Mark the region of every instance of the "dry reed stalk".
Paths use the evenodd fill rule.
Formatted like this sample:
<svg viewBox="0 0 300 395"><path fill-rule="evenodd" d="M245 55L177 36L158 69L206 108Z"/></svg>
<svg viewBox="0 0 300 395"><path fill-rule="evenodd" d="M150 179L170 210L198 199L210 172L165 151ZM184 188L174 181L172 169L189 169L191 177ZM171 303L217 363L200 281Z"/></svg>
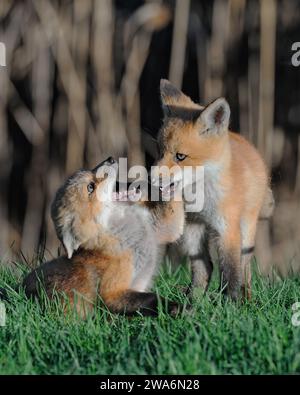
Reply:
<svg viewBox="0 0 300 395"><path fill-rule="evenodd" d="M127 22L124 29L125 33L124 47L125 47L124 53L128 55L124 75L121 82L120 94L122 97L123 105L126 111L126 128L127 136L130 148L128 155L129 165L140 165L144 164L144 156L141 149L141 144L142 134L140 124L139 95L139 83L148 55L153 33L165 27L169 22L171 18L171 13L168 7L157 4L146 4L138 9L130 18Z"/></svg>
<svg viewBox="0 0 300 395"><path fill-rule="evenodd" d="M249 2L247 11L248 27L248 44L249 48L248 69L248 95L248 109L249 113L248 120L248 138L256 147L258 142L258 101L257 99L260 85L259 74L259 38L257 32L259 28L259 11L256 2Z"/></svg>
<svg viewBox="0 0 300 395"><path fill-rule="evenodd" d="M8 196L7 195L8 176L9 174L11 163L10 159L11 153L11 147L8 135L7 121L6 116L6 111L9 89L9 82L7 73L0 70L0 142L0 181L1 185L0 206L0 224L2 231L1 230L0 247L1 258L6 255L9 242L9 236L11 232L8 214L8 209L6 200ZM5 14L6 10L3 4L0 7L0 18ZM0 27L0 40L5 42L5 38L3 30ZM8 58L9 54L5 55ZM6 62L9 63L9 58Z"/></svg>
<svg viewBox="0 0 300 395"><path fill-rule="evenodd" d="M21 249L23 253L28 253L29 255L39 247L40 237L40 229L41 231L44 215L44 206L47 193L49 133L50 119L51 88L52 84L53 70L51 73L51 66L49 48L42 46L32 64L32 90L33 116L37 121L36 125L32 125L33 131L38 123L40 129L34 135L39 138L34 140L31 164L27 180L27 187L28 193L27 206L23 225ZM36 41L37 37L41 37L42 33L37 24L33 24L28 30L29 34L28 41L33 45Z"/></svg>
<svg viewBox="0 0 300 395"><path fill-rule="evenodd" d="M207 41L202 37L204 34L201 21L198 15L192 13L191 18L193 20L196 31L196 40L197 74L198 79L199 97L199 103L203 105L206 103L205 96L206 98L205 91L206 84L207 66L207 57L208 53L207 46Z"/></svg>
<svg viewBox="0 0 300 395"><path fill-rule="evenodd" d="M189 20L190 6L190 0L176 0L175 12L174 25L172 46L171 53L170 65L169 74L169 80L174 84L180 88L182 85L184 69L185 55L187 36Z"/></svg>
<svg viewBox="0 0 300 395"><path fill-rule="evenodd" d="M38 249L40 241L40 237L44 219L44 208L45 198L47 194L47 180L48 149L50 113L50 97L49 93L51 82L51 74L50 69L51 65L48 48L44 46L45 39L37 24L33 22L33 11L31 7L27 7L25 12L30 15L29 19L31 22L26 30L24 30L23 35L25 34L24 41L28 47L23 51L30 55L27 60L28 62L30 58L30 69L32 72L32 113L25 105L14 88L14 96L19 98L19 106L14 109L14 117L32 145L32 154L30 167L26 178L27 186L27 204L25 212L21 238L21 244L19 247L23 254L27 255Z"/></svg>
<svg viewBox="0 0 300 395"><path fill-rule="evenodd" d="M275 74L275 53L276 31L276 12L277 8L275 0L269 0L268 2L260 0L260 22L261 26L260 47L260 71L259 76L260 80L259 101L258 136L258 142L257 146L263 157L269 169L271 169L272 153L272 140L274 125L274 96ZM267 272L270 268L272 259L272 255L270 235L270 226L269 222L259 224L257 238L256 249L263 272Z"/></svg>
<svg viewBox="0 0 300 395"><path fill-rule="evenodd" d="M241 42L242 35L245 29L246 0L230 0L229 5L230 20L228 42L228 46L231 51L238 46L239 42ZM237 82L238 86L239 117L240 128L239 129L240 133L246 137L249 137L249 132L248 128L249 124L249 114L248 91L248 86L247 77L240 77Z"/></svg>
<svg viewBox="0 0 300 395"><path fill-rule="evenodd" d="M113 54L114 18L112 0L104 0L95 4L94 15L94 27L93 48L92 53L95 72L95 81L97 92L96 98L97 120L96 130L102 158L109 155L123 156L127 149L127 141L124 122L123 123L122 114L120 106L116 106L114 91L115 86L114 75Z"/></svg>
<svg viewBox="0 0 300 395"><path fill-rule="evenodd" d="M27 20L24 17L24 4L18 4L11 18L10 25L5 29L0 25L1 40L5 43L6 49L6 67L0 69L0 86L1 90L0 95L0 151L1 167L0 174L3 197L0 201L1 206L0 215L0 224L2 229L1 236L0 247L1 259L6 260L4 259L12 254L11 248L14 244L17 250L20 246L21 235L18 227L9 220L8 213L8 201L2 201L2 199L8 199L8 195L9 175L13 164L11 160L13 149L9 135L6 112L6 107L15 89L10 80L12 72L13 58L21 32L22 23ZM0 17L4 18L12 5L12 2L1 2L0 11Z"/></svg>
<svg viewBox="0 0 300 395"><path fill-rule="evenodd" d="M246 0L229 0L229 11L230 17L229 30L228 45L232 46L239 41L243 32L245 28L245 18Z"/></svg>
<svg viewBox="0 0 300 395"><path fill-rule="evenodd" d="M85 96L87 92L87 86L86 81L88 60L90 47L89 44L89 40L91 32L91 26L90 22L93 8L93 4L91 0L84 1L76 0L74 4L73 18L71 44L73 57L78 76L82 84L83 91L80 97L73 87L71 80L70 83L70 94L76 98L77 104L77 108L79 108L82 126L85 139L86 140L88 124L86 108L86 100ZM89 163L89 158L87 158L87 165L93 165L93 163Z"/></svg>
<svg viewBox="0 0 300 395"><path fill-rule="evenodd" d="M276 25L277 9L276 0L262 1L260 2L261 10L260 21L261 25L260 46L260 69L259 112L258 135L258 148L263 155L268 166L271 167L272 151L272 142L274 115L274 97L275 75L275 53L276 31Z"/></svg>
<svg viewBox="0 0 300 395"><path fill-rule="evenodd" d="M300 196L300 134L298 137L298 148L297 146L298 158L297 165L296 176L294 192L297 198L298 197Z"/></svg>
<svg viewBox="0 0 300 395"><path fill-rule="evenodd" d="M39 1L33 0L34 7L40 19L42 29L45 33L58 67L61 82L68 99L70 116L72 120L72 127L69 131L66 164L66 173L68 174L83 164L83 156L84 142L86 126L84 122L83 111L83 107L85 110L85 115L90 128L92 128L92 124L89 115L85 106L85 91L83 82L78 75L72 56L67 35L67 23L63 25L63 15L59 15L57 10L49 2L41 0ZM71 94L76 90L75 97ZM77 108L78 104L80 108Z"/></svg>
<svg viewBox="0 0 300 395"><path fill-rule="evenodd" d="M205 95L206 103L218 97L223 95L223 82L226 54L226 50L228 42L229 28L229 19L230 15L229 10L230 10L228 1L220 0L215 0L213 5L212 28L212 35L209 43L207 61L208 59L208 74L205 89Z"/></svg>

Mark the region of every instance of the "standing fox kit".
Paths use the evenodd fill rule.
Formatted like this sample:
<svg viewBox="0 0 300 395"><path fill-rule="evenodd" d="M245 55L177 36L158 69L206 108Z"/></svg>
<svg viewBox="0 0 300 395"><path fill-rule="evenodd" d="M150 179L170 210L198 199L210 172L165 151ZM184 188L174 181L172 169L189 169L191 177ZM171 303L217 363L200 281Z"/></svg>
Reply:
<svg viewBox="0 0 300 395"><path fill-rule="evenodd" d="M164 206L158 205L151 210L137 204L113 200L113 190L116 180L117 165L113 158L109 158L92 171L79 171L70 177L57 193L52 206L52 216L58 236L67 251L67 255L41 265L24 279L25 293L29 296L38 294L39 282L41 282L48 296L52 296L54 290L62 292L69 298L70 304L75 306L79 314L84 317L87 311L91 310L99 295L111 311L132 314L137 311L147 315L157 315L158 303L157 295L148 291L157 266L159 244L174 241L183 233L184 219L183 203L171 202ZM161 231L160 221L172 222L173 217L176 225ZM175 313L178 306L174 303L169 301L168 306L170 313Z"/></svg>
<svg viewBox="0 0 300 395"><path fill-rule="evenodd" d="M187 221L183 239L184 247L191 259L193 279L193 285L206 288L211 277L212 265L207 253L201 246L201 240L208 229L209 235L213 235L216 242L220 260L221 280L221 286L233 299L237 298L241 288L250 299L251 285L251 277L250 262L254 248L257 222L259 217L266 208L266 200L272 205L272 194L270 190L267 169L258 151L247 141L241 136L229 131L230 108L225 98L219 98L204 108L194 102L166 80L161 80L161 96L164 114L164 121L159 136L160 158L157 167L165 166L169 169L176 165L181 168L185 166L204 166L204 206L197 212L188 213L188 203L186 203ZM152 173L152 183L157 184L162 183L157 170ZM177 182L183 174L179 171L174 177ZM162 185L162 188L170 188L170 185ZM185 187L191 187L186 180Z"/></svg>

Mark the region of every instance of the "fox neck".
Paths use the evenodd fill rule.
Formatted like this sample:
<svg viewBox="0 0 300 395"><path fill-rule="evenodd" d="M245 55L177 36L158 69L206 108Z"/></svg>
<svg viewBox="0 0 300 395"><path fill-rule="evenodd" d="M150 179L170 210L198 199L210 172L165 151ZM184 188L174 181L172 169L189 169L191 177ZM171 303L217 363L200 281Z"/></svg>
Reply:
<svg viewBox="0 0 300 395"><path fill-rule="evenodd" d="M102 206L101 212L95 219L96 230L95 230L94 234L82 243L81 246L84 250L94 251L99 250L107 250L112 251L117 248L117 241L111 231L111 227L112 217L116 215L120 217L122 216L122 208L118 205L111 201L107 202L104 202Z"/></svg>
<svg viewBox="0 0 300 395"><path fill-rule="evenodd" d="M206 173L208 177L207 178L207 182L213 181L209 179L212 177L212 180L216 174L216 173L221 174L227 173L229 171L232 157L231 152L230 142L228 134L227 135L225 141L224 139L222 145L220 149L215 157L210 159L205 160L203 164L204 168L204 173Z"/></svg>
<svg viewBox="0 0 300 395"><path fill-rule="evenodd" d="M224 190L222 181L230 171L231 163L232 158L229 138L223 139L223 143L215 158L207 159L201 164L204 169L204 179L195 183L200 183L196 187L197 191L203 190L204 196L204 202L201 200L203 203L199 209L203 215L208 217L213 216L216 211L217 206L224 193ZM186 207L186 211L189 211L189 205L187 202Z"/></svg>
<svg viewBox="0 0 300 395"><path fill-rule="evenodd" d="M232 157L230 143L229 136L227 132L226 138L223 142L223 144L218 154L218 157L210 160L207 160L204 164L204 189L205 198L213 198L214 192L217 196L221 192L222 186L222 181L230 171Z"/></svg>
<svg viewBox="0 0 300 395"><path fill-rule="evenodd" d="M81 245L81 249L84 251L93 251L97 252L98 251L103 253L104 252L108 254L112 254L116 253L119 249L118 247L119 245L118 240L111 234L110 234L106 232L108 231L103 229L101 232L99 229L99 233Z"/></svg>

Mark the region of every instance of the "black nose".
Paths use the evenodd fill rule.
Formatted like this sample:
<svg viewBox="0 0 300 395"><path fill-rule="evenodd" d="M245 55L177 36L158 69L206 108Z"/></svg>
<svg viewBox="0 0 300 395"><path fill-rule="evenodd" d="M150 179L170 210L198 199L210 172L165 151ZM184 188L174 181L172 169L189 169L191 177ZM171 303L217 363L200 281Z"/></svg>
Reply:
<svg viewBox="0 0 300 395"><path fill-rule="evenodd" d="M115 161L113 157L110 157L106 159L105 162L106 164L110 164L111 165L115 163Z"/></svg>
<svg viewBox="0 0 300 395"><path fill-rule="evenodd" d="M150 185L151 183L151 185L155 183L156 183L156 179L153 180L152 176L151 178L151 174L148 175L148 181ZM159 183L157 184L162 185L163 179L162 175L159 175L159 181L158 179Z"/></svg>
<svg viewBox="0 0 300 395"><path fill-rule="evenodd" d="M113 157L108 157L108 158L96 166L92 171L92 172L96 173L99 168L105 165L112 165L116 162Z"/></svg>

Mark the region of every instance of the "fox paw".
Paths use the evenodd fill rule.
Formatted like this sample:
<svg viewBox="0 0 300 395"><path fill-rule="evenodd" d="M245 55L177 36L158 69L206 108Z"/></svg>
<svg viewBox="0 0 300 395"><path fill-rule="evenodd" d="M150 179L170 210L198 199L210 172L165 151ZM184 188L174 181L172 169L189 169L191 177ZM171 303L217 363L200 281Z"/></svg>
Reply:
<svg viewBox="0 0 300 395"><path fill-rule="evenodd" d="M190 304L186 305L187 304L181 304L174 302L169 302L169 313L172 317L176 317L180 314L185 314L189 315L193 314L194 311L191 305Z"/></svg>
<svg viewBox="0 0 300 395"><path fill-rule="evenodd" d="M182 310L182 306L176 302L170 301L168 303L168 312L172 317L176 317L181 311Z"/></svg>

